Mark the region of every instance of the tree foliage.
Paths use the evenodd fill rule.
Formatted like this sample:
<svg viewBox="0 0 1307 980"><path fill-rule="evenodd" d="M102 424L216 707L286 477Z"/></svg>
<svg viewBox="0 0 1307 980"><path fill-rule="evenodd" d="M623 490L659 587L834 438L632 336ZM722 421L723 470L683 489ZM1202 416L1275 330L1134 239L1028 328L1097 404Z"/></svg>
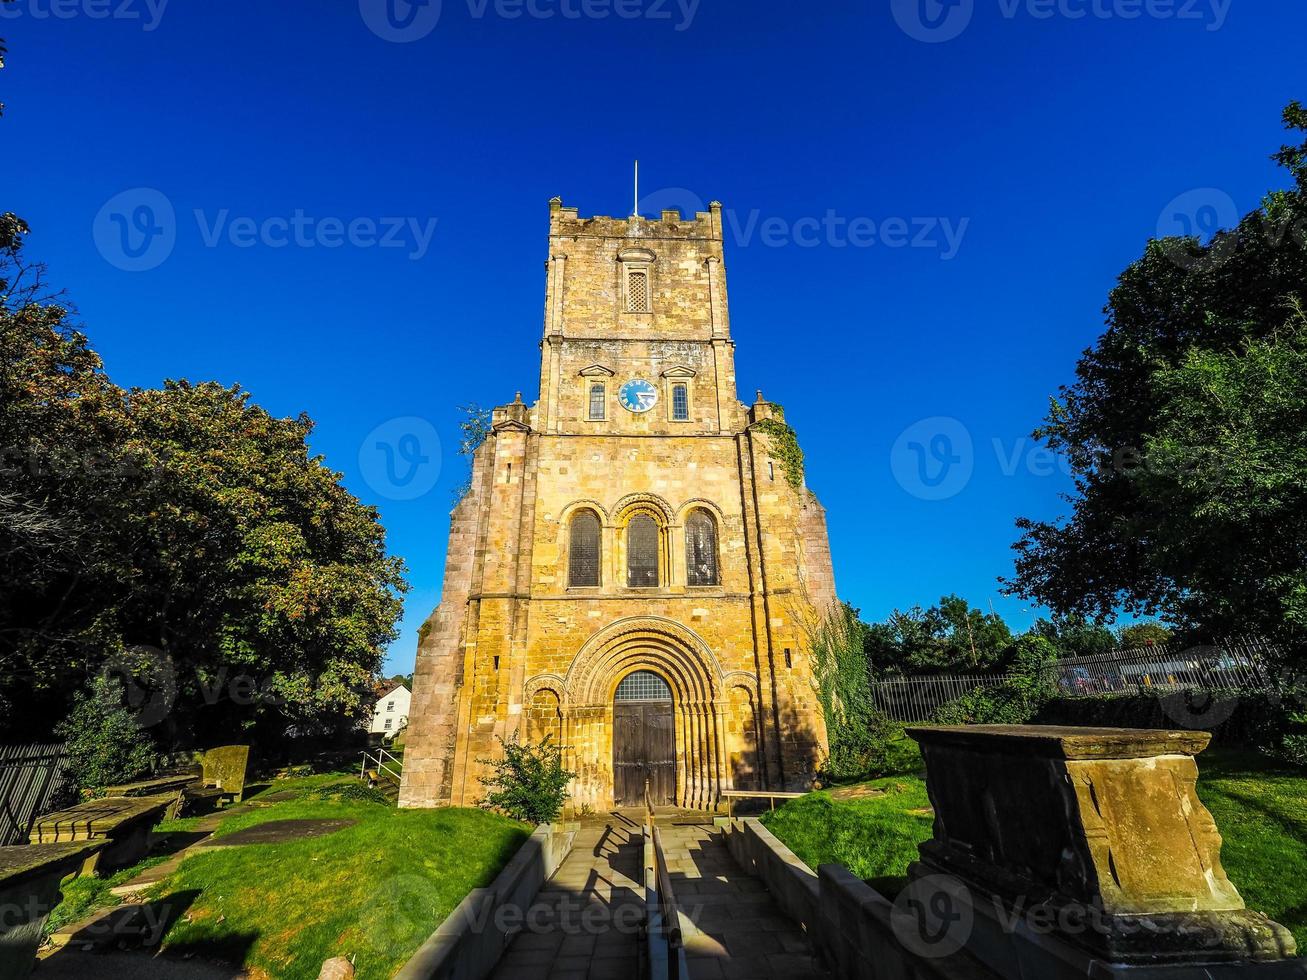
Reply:
<svg viewBox="0 0 1307 980"><path fill-rule="evenodd" d="M73 692L125 651L142 645L157 651L175 685L175 703L156 729L163 741L240 737L240 729L264 724L268 736L331 728L367 713L371 681L395 632L404 584L400 561L388 556L375 509L361 505L308 447L310 419L274 419L237 386L169 380L162 388L124 390L111 381L85 335L70 326L67 308L42 300L39 270L21 257L25 225L7 214L0 223L0 495L0 701L0 726L19 731L61 714Z"/></svg>
<svg viewBox="0 0 1307 980"><path fill-rule="evenodd" d="M121 682L107 676L97 676L74 696L69 714L57 727L56 732L65 742L71 779L78 789L93 789L137 780L151 773L159 760L155 744L149 733L138 724L136 716L125 705Z"/></svg>
<svg viewBox="0 0 1307 980"><path fill-rule="evenodd" d="M1021 519L1013 592L1068 614L1107 620L1120 608L1213 633L1254 631L1299 641L1307 634L1307 453L1303 446L1307 380L1301 307L1297 302L1307 284L1307 142L1285 146L1274 156L1293 176L1293 187L1273 192L1234 229L1217 234L1206 246L1191 238L1150 241L1141 258L1123 272L1106 305L1107 330L1078 363L1075 383L1063 389L1037 435L1070 460L1075 481L1069 518L1048 523ZM1307 133L1307 113L1295 102L1284 113L1286 128Z"/></svg>
<svg viewBox="0 0 1307 980"><path fill-rule="evenodd" d="M967 601L956 595L946 595L935 605L925 609L915 606L905 611L894 611L886 622L866 627L866 659L875 674L985 671L1001 667L1012 643L1012 632L1000 616L971 607Z"/></svg>

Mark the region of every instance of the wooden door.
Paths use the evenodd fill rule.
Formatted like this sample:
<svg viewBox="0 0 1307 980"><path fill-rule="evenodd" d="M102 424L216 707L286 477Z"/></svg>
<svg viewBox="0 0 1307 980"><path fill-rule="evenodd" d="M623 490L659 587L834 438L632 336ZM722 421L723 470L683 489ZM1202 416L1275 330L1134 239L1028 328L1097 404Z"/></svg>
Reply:
<svg viewBox="0 0 1307 980"><path fill-rule="evenodd" d="M655 805L670 805L675 803L675 743L673 706L671 701L619 701L614 702L614 799L617 806L643 806L645 781L649 782L650 792Z"/></svg>

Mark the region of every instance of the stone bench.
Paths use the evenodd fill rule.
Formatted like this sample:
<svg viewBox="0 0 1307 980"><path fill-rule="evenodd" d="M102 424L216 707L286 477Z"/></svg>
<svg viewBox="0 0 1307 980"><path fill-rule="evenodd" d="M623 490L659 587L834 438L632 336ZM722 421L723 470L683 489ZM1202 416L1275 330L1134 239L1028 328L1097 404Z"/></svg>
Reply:
<svg viewBox="0 0 1307 980"><path fill-rule="evenodd" d="M49 844L0 847L0 976L8 980L23 980L32 972L47 917L60 900L59 886L64 878L93 863L106 842L101 840Z"/></svg>
<svg viewBox="0 0 1307 980"><path fill-rule="evenodd" d="M30 844L37 845L98 841L104 842L85 871L110 872L138 863L148 853L150 832L175 802L172 796L154 797L114 797L86 801L68 809L43 816L36 821L29 834Z"/></svg>

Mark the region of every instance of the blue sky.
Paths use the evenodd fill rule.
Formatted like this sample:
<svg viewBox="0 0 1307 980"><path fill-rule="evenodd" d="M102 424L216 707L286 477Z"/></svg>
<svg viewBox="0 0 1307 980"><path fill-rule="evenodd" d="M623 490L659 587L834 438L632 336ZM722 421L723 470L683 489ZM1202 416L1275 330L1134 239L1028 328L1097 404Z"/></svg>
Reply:
<svg viewBox="0 0 1307 980"><path fill-rule="evenodd" d="M890 0L829 4L687 0L386 0L204 4L179 0L17 0L0 20L11 54L0 81L1 208L20 212L35 228L29 248L73 294L92 339L118 382L152 387L168 376L241 383L274 414L309 413L319 424L312 443L361 498L380 507L392 550L407 561L413 586L391 668L411 669L417 627L438 598L452 488L461 480L456 405L535 397L549 197L598 215L631 211L631 160L641 159L644 211L719 199L728 207L727 259L740 391L782 401L808 455L808 480L827 506L839 589L870 618L954 591L1024 627L1039 612L1000 595L996 577L1010 572L1015 517L1059 514L1066 479L1027 437L1102 326L1101 309L1114 278L1158 231L1227 223L1284 180L1267 157L1281 143L1280 108L1307 93L1307 6L1284 0ZM387 438L404 459L426 459L418 480L397 490L372 447Z"/></svg>

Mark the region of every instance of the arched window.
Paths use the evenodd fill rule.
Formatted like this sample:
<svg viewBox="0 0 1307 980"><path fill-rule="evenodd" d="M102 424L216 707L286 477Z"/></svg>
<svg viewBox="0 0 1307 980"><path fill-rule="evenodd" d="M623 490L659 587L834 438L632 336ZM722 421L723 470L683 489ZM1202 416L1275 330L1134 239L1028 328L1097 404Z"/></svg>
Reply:
<svg viewBox="0 0 1307 980"><path fill-rule="evenodd" d="M600 520L593 511L583 510L576 513L571 519L570 530L568 583L570 587L598 586L600 582Z"/></svg>
<svg viewBox="0 0 1307 980"><path fill-rule="evenodd" d="M686 523L686 554L687 584L694 586L719 585L717 552L717 532L715 519L709 512L700 509L692 512Z"/></svg>
<svg viewBox="0 0 1307 980"><path fill-rule="evenodd" d="M659 585L658 553L659 549L659 529L654 519L646 514L638 514L630 520L627 530L628 587L655 587Z"/></svg>
<svg viewBox="0 0 1307 980"><path fill-rule="evenodd" d="M617 687L614 698L617 701L672 701L672 696L669 686L662 678L650 671L640 670L627 675Z"/></svg>

